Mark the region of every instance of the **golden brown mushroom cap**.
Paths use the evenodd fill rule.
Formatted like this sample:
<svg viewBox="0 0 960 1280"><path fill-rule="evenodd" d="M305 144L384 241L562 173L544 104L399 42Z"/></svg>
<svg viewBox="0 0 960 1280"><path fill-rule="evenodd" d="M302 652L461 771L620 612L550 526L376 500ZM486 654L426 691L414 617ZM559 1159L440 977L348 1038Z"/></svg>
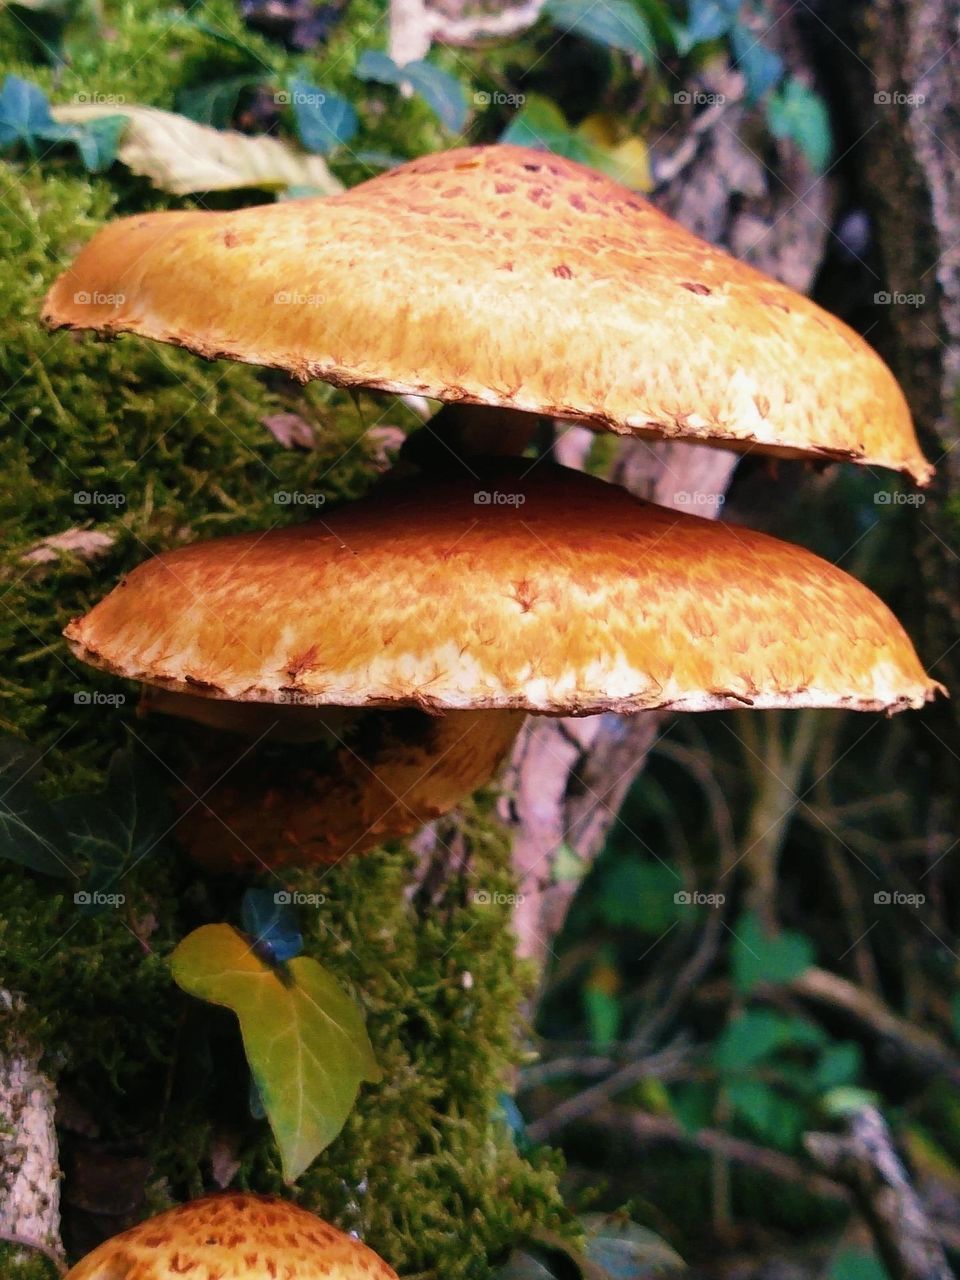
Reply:
<svg viewBox="0 0 960 1280"><path fill-rule="evenodd" d="M168 212L125 218L102 229L49 291L42 314L49 326L129 333L185 346L199 354L282 368L297 377L576 418L623 435L679 437L779 455L845 459L902 470L924 484L933 471L920 452L903 395L888 368L858 335L808 299L697 238L638 196L602 175L561 157L504 144L453 150L421 158L330 198L310 198L228 212Z"/></svg>
<svg viewBox="0 0 960 1280"><path fill-rule="evenodd" d="M273 1276L287 1280L396 1280L396 1273L368 1247L297 1206L286 1201L247 1194L226 1194L195 1200L147 1220L100 1245L76 1265L64 1280L168 1280L172 1277L189 1276L201 1280L265 1280Z"/></svg>
<svg viewBox="0 0 960 1280"><path fill-rule="evenodd" d="M201 542L167 552L140 566L66 633L78 657L118 675L202 696L255 701L309 700L333 706L416 706L433 711L491 708L573 715L663 707L703 711L747 704L759 707L819 706L879 710L921 706L939 687L924 672L902 627L878 598L843 571L806 550L753 531L646 504L619 487L551 464L517 460L485 466L477 479L465 472L397 481L304 525Z"/></svg>

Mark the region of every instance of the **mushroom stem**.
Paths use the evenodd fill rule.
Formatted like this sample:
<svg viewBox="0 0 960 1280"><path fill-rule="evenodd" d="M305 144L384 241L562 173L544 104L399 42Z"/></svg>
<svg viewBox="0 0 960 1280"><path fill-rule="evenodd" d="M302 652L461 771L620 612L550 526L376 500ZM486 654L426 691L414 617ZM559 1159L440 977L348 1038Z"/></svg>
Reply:
<svg viewBox="0 0 960 1280"><path fill-rule="evenodd" d="M457 458L522 456L539 432L549 424L550 419L539 414L485 405L461 402L446 404L424 425L407 437L400 454L401 460L424 470L430 470L447 465Z"/></svg>
<svg viewBox="0 0 960 1280"><path fill-rule="evenodd" d="M406 837L449 810L492 777L510 749L524 718L523 711L455 711L436 717L414 709L390 710L223 703L190 695L150 691L147 709L179 715L208 726L193 736L200 761L186 770L187 791L178 797L184 812L176 832L188 852L211 871L236 871L332 863L392 839ZM249 740L234 767L224 731Z"/></svg>

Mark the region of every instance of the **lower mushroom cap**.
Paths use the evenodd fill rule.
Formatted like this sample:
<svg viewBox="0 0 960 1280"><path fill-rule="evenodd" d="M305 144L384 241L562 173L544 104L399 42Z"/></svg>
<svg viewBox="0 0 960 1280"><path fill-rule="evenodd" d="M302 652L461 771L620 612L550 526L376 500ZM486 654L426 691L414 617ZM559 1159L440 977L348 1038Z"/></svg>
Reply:
<svg viewBox="0 0 960 1280"><path fill-rule="evenodd" d="M190 1276L202 1280L261 1280L273 1276L291 1280L396 1280L396 1273L364 1244L289 1202L246 1194L226 1194L193 1201L148 1220L100 1245L69 1272L65 1280L167 1280L174 1276Z"/></svg>
<svg viewBox="0 0 960 1280"><path fill-rule="evenodd" d="M448 811L492 777L510 749L525 717L521 711L457 711L434 717L413 709L397 711L354 711L215 702L187 695L162 693L154 699L155 709L212 723L205 710L243 712L242 723L231 713L226 719L229 728L257 746L235 747L221 735L204 737L201 765L185 770L186 789L174 794L184 813L175 830L183 847L209 871L252 871L335 862L411 834ZM333 710L335 716L326 749L316 744ZM272 730L276 742L296 743L278 748L264 745ZM311 716L314 722L313 743L306 742Z"/></svg>
<svg viewBox="0 0 960 1280"><path fill-rule="evenodd" d="M123 677L202 697L339 706L419 707L431 711L503 709L574 715L616 710L816 706L889 711L920 706L941 687L925 674L906 634L886 606L869 590L834 565L799 547L756 532L646 504L619 487L548 464L518 460L474 467L474 471L388 482L368 496L300 526L198 543L163 554L140 566L86 616L65 630L78 657Z"/></svg>

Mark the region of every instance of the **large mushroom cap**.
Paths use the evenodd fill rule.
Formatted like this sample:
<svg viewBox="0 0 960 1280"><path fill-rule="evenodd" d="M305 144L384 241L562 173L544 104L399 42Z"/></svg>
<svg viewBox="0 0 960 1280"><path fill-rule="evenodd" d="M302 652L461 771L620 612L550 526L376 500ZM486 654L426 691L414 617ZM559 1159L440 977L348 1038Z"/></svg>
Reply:
<svg viewBox="0 0 960 1280"><path fill-rule="evenodd" d="M759 707L821 706L876 710L921 706L939 687L924 672L903 629L883 603L859 582L810 552L762 534L644 503L619 487L554 465L519 460L484 467L476 479L464 473L397 481L304 525L207 541L165 553L140 566L66 634L79 658L123 677L209 697L259 701L309 700L334 706L415 706L434 711L493 708L560 714L652 709L705 710L750 704Z"/></svg>
<svg viewBox="0 0 960 1280"><path fill-rule="evenodd" d="M185 1275L201 1280L270 1280L273 1276L285 1280L396 1280L396 1273L364 1244L289 1202L246 1194L226 1194L193 1201L148 1220L100 1245L69 1272L65 1280L167 1280Z"/></svg>
<svg viewBox="0 0 960 1280"><path fill-rule="evenodd" d="M781 455L845 459L902 470L923 484L933 471L919 450L904 397L888 368L858 335L807 299L695 237L647 202L608 178L561 157L513 146L463 148L423 157L334 197L304 199L228 212L168 212L122 219L99 232L51 288L42 314L49 326L131 333L182 345L198 353L282 368L296 376L580 419L623 435L679 437Z"/></svg>

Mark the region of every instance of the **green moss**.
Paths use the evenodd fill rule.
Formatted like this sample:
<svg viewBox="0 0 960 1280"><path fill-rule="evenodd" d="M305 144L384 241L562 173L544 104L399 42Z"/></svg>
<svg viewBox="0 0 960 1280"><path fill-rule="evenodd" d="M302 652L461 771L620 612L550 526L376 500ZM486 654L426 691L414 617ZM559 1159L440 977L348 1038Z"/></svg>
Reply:
<svg viewBox="0 0 960 1280"><path fill-rule="evenodd" d="M0 166L0 376L6 388L0 409L0 519L7 532L0 617L0 732L14 733L43 750L47 792L97 791L110 755L132 732L165 759L168 726L135 718L136 693L72 660L59 634L66 621L96 602L124 572L155 551L196 537L265 527L297 517L272 499L280 488L322 492L328 501L360 494L374 475L361 435L377 419L410 425L396 402L351 398L318 384L301 390L274 374L228 363L206 364L176 349L127 338L107 345L86 337L45 333L36 322L44 290L94 229L112 215L177 204L116 167L107 178L87 179L68 154ZM360 1227L372 1245L406 1273L480 1278L534 1224L566 1228L552 1158L519 1156L496 1104L518 1058L518 1011L526 980L514 956L506 908L477 904L474 890L511 892L508 851L481 803L458 829L468 853L462 878L422 911L408 899L414 857L403 848L381 851L321 875L302 875L299 887L327 898L305 924L307 946L363 1000L385 1081L365 1088L344 1132L299 1182L297 1198L347 1227ZM233 1017L186 1000L171 984L166 959L177 940L203 920L236 919L242 884L205 881L168 840L123 879L124 904L91 919L76 911L72 886L0 864L0 974L26 997L22 1028L44 1045L47 1065L97 1123L102 1140L135 1143L153 1158L147 1205L152 1211L212 1188L211 1143L235 1149L241 1184L260 1191L281 1189L276 1153L265 1123L249 1117L247 1074ZM148 0L107 3L101 27L84 8L64 32L62 68L31 63L39 49L9 10L0 12L0 41L11 69L44 85L59 100L92 91L171 108L180 89L256 67L279 83L295 64L287 53L243 29L231 0L206 3L203 18L224 40L183 24ZM385 3L359 0L322 54L299 61L304 74L359 101L366 145L411 155L445 141L427 109L350 79L358 48L374 43ZM51 565L30 565L22 556L39 540L78 525L111 535L108 553L92 561L66 555ZM284 450L259 423L264 414L295 411L314 423L321 443L312 452ZM94 689L127 697L120 706L78 705L74 694ZM74 501L78 491L110 493L124 502L95 506ZM44 1264L31 1261L16 1280L35 1280Z"/></svg>
<svg viewBox="0 0 960 1280"><path fill-rule="evenodd" d="M5 1244L0 1243L0 1272L6 1280L56 1280L58 1273L53 1263L42 1255L37 1254Z"/></svg>

